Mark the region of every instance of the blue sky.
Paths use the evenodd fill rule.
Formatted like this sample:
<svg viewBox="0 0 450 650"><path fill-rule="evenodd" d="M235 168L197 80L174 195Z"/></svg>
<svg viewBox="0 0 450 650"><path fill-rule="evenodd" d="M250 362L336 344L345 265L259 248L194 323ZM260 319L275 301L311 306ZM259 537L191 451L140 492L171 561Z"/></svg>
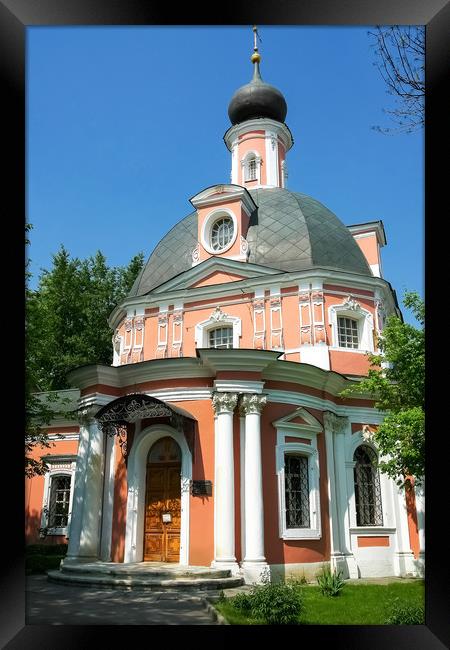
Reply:
<svg viewBox="0 0 450 650"><path fill-rule="evenodd" d="M100 249L111 265L126 265L134 254L143 251L146 257L169 229L193 210L188 198L212 184L229 182L230 157L222 138L229 125L227 107L235 89L251 80L253 37L251 26L209 27L80 27L27 27L27 220L33 224L29 254L34 288L42 268L50 269L52 256L63 243L73 256L88 257ZM288 159L289 172L288 189L309 194L327 206L347 225L382 219L389 244L382 250L384 276L396 289L400 305L404 289L424 290L424 132L384 136L370 127L393 125L382 109L394 106L376 67L369 27L260 26L263 79L281 89L289 106L286 120L295 140ZM405 321L415 321L404 309Z"/></svg>

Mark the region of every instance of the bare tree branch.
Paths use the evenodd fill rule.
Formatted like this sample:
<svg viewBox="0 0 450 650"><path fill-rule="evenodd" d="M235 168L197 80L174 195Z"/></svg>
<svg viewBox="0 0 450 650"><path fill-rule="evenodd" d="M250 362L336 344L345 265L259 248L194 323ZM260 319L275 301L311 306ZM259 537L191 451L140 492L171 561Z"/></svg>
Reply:
<svg viewBox="0 0 450 650"><path fill-rule="evenodd" d="M424 75L425 63L425 37L424 28L420 26L401 26L395 25L386 27L377 26L375 32L369 32L370 36L374 38L373 46L377 59L375 63L387 87L387 93L393 96L397 107L383 110L398 125L395 127L372 127L377 131L387 134L402 132L409 133L424 126L424 107L425 85Z"/></svg>

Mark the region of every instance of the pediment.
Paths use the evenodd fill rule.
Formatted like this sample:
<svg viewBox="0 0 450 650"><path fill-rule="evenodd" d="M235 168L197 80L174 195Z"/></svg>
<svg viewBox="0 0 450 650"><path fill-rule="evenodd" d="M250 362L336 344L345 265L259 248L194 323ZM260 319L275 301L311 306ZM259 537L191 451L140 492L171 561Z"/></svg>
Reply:
<svg viewBox="0 0 450 650"><path fill-rule="evenodd" d="M246 262L245 263L225 258L216 258L212 257L173 278L155 289L152 293L161 293L174 290L183 289L191 289L244 280L255 277L278 274L278 270L253 264Z"/></svg>
<svg viewBox="0 0 450 650"><path fill-rule="evenodd" d="M294 411L286 416L277 420L272 423L275 428L280 429L312 431L316 432L323 431L323 425L303 407L299 407Z"/></svg>
<svg viewBox="0 0 450 650"><path fill-rule="evenodd" d="M239 275L234 273L221 271L218 270L211 273L204 278L201 279L192 284L189 288L193 288L212 285L220 284L224 283L233 282L245 279L244 275Z"/></svg>

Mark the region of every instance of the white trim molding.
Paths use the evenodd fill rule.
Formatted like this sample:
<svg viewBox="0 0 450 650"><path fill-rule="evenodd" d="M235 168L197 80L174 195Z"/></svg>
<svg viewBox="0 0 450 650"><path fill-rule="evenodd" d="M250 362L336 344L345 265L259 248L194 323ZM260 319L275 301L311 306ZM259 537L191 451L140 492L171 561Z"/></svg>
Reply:
<svg viewBox="0 0 450 650"><path fill-rule="evenodd" d="M128 462L128 494L126 520L125 551L124 562L139 562L143 560L143 546L145 511L147 458L149 450L156 441L162 437L167 436L172 437L180 447L182 453L181 470L181 521L180 544L180 565L189 565L189 522L190 488L192 476L192 456L183 434L167 425L153 425L141 431L131 449Z"/></svg>
<svg viewBox="0 0 450 650"><path fill-rule="evenodd" d="M328 312L328 318L331 328L332 349L336 349L348 352L363 351L374 352L373 329L373 317L371 313L365 309L350 295L345 298L341 304L336 304L329 307ZM347 317L357 321L358 333L358 349L339 346L338 323L338 317Z"/></svg>
<svg viewBox="0 0 450 650"><path fill-rule="evenodd" d="M288 416L272 423L277 431L277 443L275 451L276 461L276 470L278 482L279 537L286 540L315 539L320 539L322 534L321 528L320 497L319 483L320 479L319 458L317 444L317 434L323 430L323 426L303 408L299 408ZM309 502L309 512L310 526L306 528L287 528L286 521L285 482L285 455L290 453L305 456L308 460ZM298 442L285 442L285 436L299 438ZM305 424L292 422L297 418L304 420ZM310 440L309 444L302 440Z"/></svg>
<svg viewBox="0 0 450 650"><path fill-rule="evenodd" d="M199 323L195 327L195 343L197 348L209 348L208 333L214 328L227 325L233 327L233 348L239 348L239 339L241 335L241 319L238 317L231 316L222 311L220 307L217 307L208 319Z"/></svg>
<svg viewBox="0 0 450 650"><path fill-rule="evenodd" d="M203 222L201 230L201 244L206 251L212 255L222 254L231 248L236 240L238 233L238 223L236 215L229 208L217 207L207 214ZM228 243L222 248L218 250L213 249L211 245L211 233L214 223L219 219L225 217L230 217L233 223L233 232L232 237Z"/></svg>
<svg viewBox="0 0 450 650"><path fill-rule="evenodd" d="M41 519L41 528L46 530L45 535L40 535L41 537L46 535L51 536L59 535L69 537L68 533L70 526L72 507L74 488L74 479L76 464L76 456L72 455L45 456L46 463L50 466L50 470L45 474L44 481L43 497ZM49 510L51 497L52 483L53 479L59 476L70 476L71 480L70 487L68 518L67 526L61 527L48 527L49 519Z"/></svg>

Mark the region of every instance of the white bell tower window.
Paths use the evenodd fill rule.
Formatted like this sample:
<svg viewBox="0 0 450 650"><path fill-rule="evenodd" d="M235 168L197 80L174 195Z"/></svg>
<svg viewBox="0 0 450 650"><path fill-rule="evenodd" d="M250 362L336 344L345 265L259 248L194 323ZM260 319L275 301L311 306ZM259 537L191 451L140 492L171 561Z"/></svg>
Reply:
<svg viewBox="0 0 450 650"><path fill-rule="evenodd" d="M241 162L243 169L243 178L245 182L257 181L259 185L261 181L260 179L261 157L255 151L251 151L246 154Z"/></svg>

